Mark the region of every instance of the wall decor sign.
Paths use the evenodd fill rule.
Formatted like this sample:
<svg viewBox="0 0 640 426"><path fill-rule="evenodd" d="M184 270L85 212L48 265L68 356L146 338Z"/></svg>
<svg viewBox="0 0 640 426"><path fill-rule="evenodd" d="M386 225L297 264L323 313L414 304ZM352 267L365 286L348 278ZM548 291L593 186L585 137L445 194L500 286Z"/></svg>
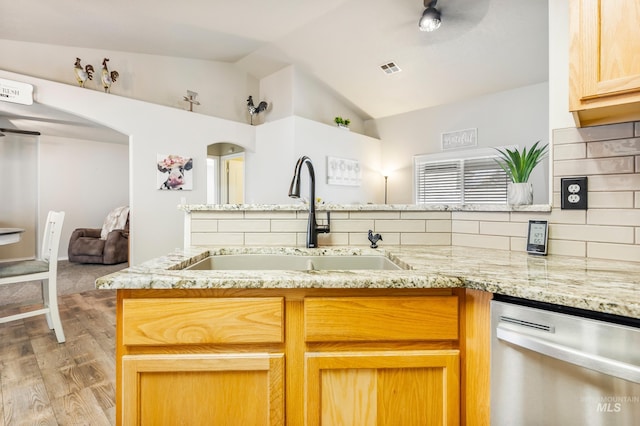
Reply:
<svg viewBox="0 0 640 426"><path fill-rule="evenodd" d="M473 147L477 146L477 127L469 129L447 132L441 134L441 143L443 151L461 148Z"/></svg>
<svg viewBox="0 0 640 426"><path fill-rule="evenodd" d="M171 155L157 154L157 187L161 190L193 190L193 162L192 158L175 155Z"/></svg>
<svg viewBox="0 0 640 426"><path fill-rule="evenodd" d="M33 85L4 79L0 79L0 101L15 103L26 105L33 105Z"/></svg>
<svg viewBox="0 0 640 426"><path fill-rule="evenodd" d="M360 186L361 182L361 169L358 160L355 160L342 158L327 156L327 183L331 185L356 186Z"/></svg>

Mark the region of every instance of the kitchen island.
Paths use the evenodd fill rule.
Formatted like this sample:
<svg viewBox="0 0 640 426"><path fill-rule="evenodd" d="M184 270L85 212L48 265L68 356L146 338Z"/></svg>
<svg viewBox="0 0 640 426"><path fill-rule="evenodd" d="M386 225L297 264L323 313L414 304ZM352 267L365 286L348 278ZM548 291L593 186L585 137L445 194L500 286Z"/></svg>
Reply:
<svg viewBox="0 0 640 426"><path fill-rule="evenodd" d="M558 256L538 257L523 253L444 246L440 247L388 247L381 249L334 247L315 249L291 248L189 248L96 280L97 288L118 289L117 356L117 381L118 423L137 424L139 420L193 413L191 424L229 417L259 424L320 424L322 418L354 424L402 418L402 424L419 424L419 419L430 418L430 424L489 424L489 302L492 292L640 319L640 264ZM353 255L383 254L408 269L393 271L199 271L183 269L209 256L241 253L330 254Z"/></svg>

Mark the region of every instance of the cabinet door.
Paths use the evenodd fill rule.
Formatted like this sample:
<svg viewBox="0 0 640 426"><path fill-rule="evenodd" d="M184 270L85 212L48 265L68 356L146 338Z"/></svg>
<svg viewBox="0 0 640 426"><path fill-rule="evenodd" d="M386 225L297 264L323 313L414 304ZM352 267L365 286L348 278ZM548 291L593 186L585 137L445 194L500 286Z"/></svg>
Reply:
<svg viewBox="0 0 640 426"><path fill-rule="evenodd" d="M424 425L459 425L459 350L434 350L429 351L399 351L312 353L306 354L306 412L308 425L341 425L378 426L397 425L401 426Z"/></svg>
<svg viewBox="0 0 640 426"><path fill-rule="evenodd" d="M284 425L284 356L280 354L175 354L171 355L125 355L122 360L123 387L124 391L120 403L123 408L123 425L153 425L157 424L178 425L221 425L230 424L247 425Z"/></svg>
<svg viewBox="0 0 640 426"><path fill-rule="evenodd" d="M570 62L570 84L571 88L570 111L588 110L594 108L606 108L599 114L584 112L585 120L597 120L599 115L633 114L638 109L629 105L640 101L640 15L640 3L636 0L603 1L599 0L570 0L570 29L571 39ZM589 124L602 124L597 121Z"/></svg>

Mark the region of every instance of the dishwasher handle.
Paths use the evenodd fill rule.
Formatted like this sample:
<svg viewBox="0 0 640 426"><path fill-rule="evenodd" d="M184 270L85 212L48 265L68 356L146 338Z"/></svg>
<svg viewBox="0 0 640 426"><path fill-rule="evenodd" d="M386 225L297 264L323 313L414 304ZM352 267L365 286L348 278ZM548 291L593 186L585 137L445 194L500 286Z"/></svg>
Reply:
<svg viewBox="0 0 640 426"><path fill-rule="evenodd" d="M515 345L550 357L608 375L613 376L636 383L640 383L640 367L627 363L585 352L565 346L550 342L536 337L525 335L516 331L498 325L496 329L497 338Z"/></svg>

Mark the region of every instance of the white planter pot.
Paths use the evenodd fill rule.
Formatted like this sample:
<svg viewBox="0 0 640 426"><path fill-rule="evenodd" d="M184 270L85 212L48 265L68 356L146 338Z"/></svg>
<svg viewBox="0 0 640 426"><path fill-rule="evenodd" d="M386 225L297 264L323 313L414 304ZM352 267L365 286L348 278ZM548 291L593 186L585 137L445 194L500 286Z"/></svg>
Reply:
<svg viewBox="0 0 640 426"><path fill-rule="evenodd" d="M515 183L509 182L507 190L507 200L508 204L513 205L531 205L533 201L533 188L532 183L528 182L522 183Z"/></svg>

